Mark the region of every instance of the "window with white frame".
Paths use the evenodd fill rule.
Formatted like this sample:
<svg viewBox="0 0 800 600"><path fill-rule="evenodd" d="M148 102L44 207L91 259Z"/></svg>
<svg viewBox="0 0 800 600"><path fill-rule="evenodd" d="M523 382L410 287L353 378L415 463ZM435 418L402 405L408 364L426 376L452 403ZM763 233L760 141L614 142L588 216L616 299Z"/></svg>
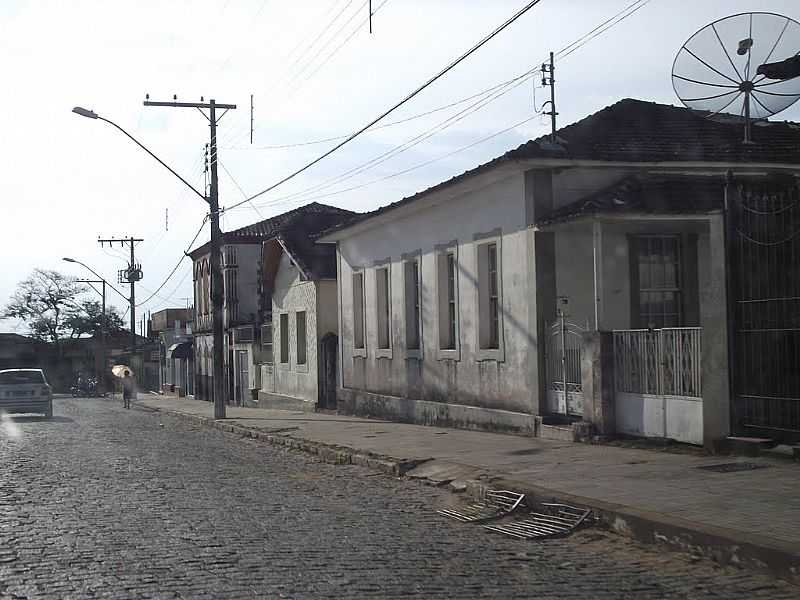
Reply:
<svg viewBox="0 0 800 600"><path fill-rule="evenodd" d="M360 271L353 274L352 278L353 300L353 343L354 349L365 349L364 334L364 273Z"/></svg>
<svg viewBox="0 0 800 600"><path fill-rule="evenodd" d="M409 350L421 350L421 309L420 286L420 263L419 258L414 258L404 262L405 306L405 316L406 348Z"/></svg>
<svg viewBox="0 0 800 600"><path fill-rule="evenodd" d="M307 360L306 356L307 350L306 319L306 311L298 311L296 314L295 332L296 338L296 365L305 365Z"/></svg>
<svg viewBox="0 0 800 600"><path fill-rule="evenodd" d="M376 268L376 305L378 349L385 350L391 347L390 325L391 315L390 289L389 280L389 266Z"/></svg>
<svg viewBox="0 0 800 600"><path fill-rule="evenodd" d="M280 362L283 364L289 364L289 317L288 313L282 313L280 316L280 328L279 332L280 338Z"/></svg>
<svg viewBox="0 0 800 600"><path fill-rule="evenodd" d="M500 346L500 282L498 245L496 241L478 244L477 258L478 266L478 301L479 323L479 349L497 350Z"/></svg>
<svg viewBox="0 0 800 600"><path fill-rule="evenodd" d="M439 333L439 350L456 350L458 338L458 293L457 260L455 247L451 247L438 253L437 260L438 307Z"/></svg>

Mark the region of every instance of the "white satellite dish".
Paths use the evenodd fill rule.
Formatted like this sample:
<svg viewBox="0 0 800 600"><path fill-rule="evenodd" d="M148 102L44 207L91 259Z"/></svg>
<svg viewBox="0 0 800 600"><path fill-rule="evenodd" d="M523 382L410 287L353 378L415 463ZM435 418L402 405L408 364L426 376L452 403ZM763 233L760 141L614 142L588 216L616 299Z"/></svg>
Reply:
<svg viewBox="0 0 800 600"><path fill-rule="evenodd" d="M672 80L676 94L684 105L714 119L737 117L744 123L744 142L751 142L751 125L753 121L765 119L786 109L800 98L800 23L786 16L764 12L752 12L733 15L715 21L696 32L680 49L673 63Z"/></svg>

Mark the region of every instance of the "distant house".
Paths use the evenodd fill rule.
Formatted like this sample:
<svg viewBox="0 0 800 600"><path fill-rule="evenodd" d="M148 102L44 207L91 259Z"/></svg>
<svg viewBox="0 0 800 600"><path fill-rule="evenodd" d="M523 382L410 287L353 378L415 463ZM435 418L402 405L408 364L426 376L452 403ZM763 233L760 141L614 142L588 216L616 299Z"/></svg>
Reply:
<svg viewBox="0 0 800 600"><path fill-rule="evenodd" d="M159 378L160 390L165 394L181 396L193 395L195 379L194 370L194 349L192 337L192 324L194 320L193 310L189 308L168 308L152 313L150 320L150 329L153 335L158 337L160 347L159 354Z"/></svg>
<svg viewBox="0 0 800 600"><path fill-rule="evenodd" d="M314 203L223 234L225 365L226 386L228 401L240 405L266 402L265 397L260 397L262 364L271 364L272 347L282 348L281 342L269 339L271 335L279 336L282 330L278 327L274 333L270 327L273 308L273 293L286 293L291 285L287 278L292 268L302 265L301 281L323 275L330 276L335 289L335 270L332 276L327 263L318 257L328 255L328 261L332 264L332 253L323 248L315 248L308 236L350 218L353 213L327 205ZM194 341L196 382L194 396L208 400L213 399L213 350L210 261L210 244L206 243L189 254L194 261L195 305ZM308 389L299 373L309 368L297 362L296 348L290 372L295 379L295 387L283 386L280 372L273 380L275 385L268 385L268 393L282 395L282 391ZM312 286L304 291L309 293L306 316L308 331L315 332L316 315ZM297 332L297 304L290 300L281 310L291 310L293 321L291 331ZM298 255L286 258L284 268L278 269L282 253L288 247ZM317 348L312 343L307 355L315 360ZM286 317L278 317L279 324L290 317L287 311ZM279 371L285 370L285 363L279 363ZM267 333L267 339L262 339L262 330ZM267 369L268 382L273 373ZM284 336L282 344L288 343L288 337ZM277 283L274 278L280 273L280 279Z"/></svg>
<svg viewBox="0 0 800 600"><path fill-rule="evenodd" d="M558 131L556 145L544 138L529 142L463 174L327 232L319 242L336 244L339 279L339 407L342 411L413 422L538 432L549 423L590 422L600 434L620 433L710 444L731 434L800 437L800 218L800 124L762 122L754 125L751 144L743 143L743 124L736 117L707 119L686 109L626 99Z"/></svg>

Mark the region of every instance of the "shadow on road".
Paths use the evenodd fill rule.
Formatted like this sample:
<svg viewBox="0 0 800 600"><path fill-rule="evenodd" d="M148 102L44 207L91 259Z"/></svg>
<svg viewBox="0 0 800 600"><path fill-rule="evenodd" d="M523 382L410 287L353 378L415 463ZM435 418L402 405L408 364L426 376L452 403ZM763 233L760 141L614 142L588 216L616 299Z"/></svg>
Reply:
<svg viewBox="0 0 800 600"><path fill-rule="evenodd" d="M44 416L32 415L26 415L5 415L5 418L15 423L41 422L52 423L74 423L74 420L68 417L60 416L56 416L49 418Z"/></svg>

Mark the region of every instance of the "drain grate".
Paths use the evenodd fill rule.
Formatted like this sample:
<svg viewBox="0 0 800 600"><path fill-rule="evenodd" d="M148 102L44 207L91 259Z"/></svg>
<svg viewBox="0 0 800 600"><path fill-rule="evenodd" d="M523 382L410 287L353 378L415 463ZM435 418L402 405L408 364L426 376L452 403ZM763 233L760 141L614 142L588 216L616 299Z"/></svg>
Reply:
<svg viewBox="0 0 800 600"><path fill-rule="evenodd" d="M509 514L520 506L524 498L524 494L503 490L491 490L486 492L484 499L479 502L471 504L461 509L439 509L437 513L462 522L475 522L488 520Z"/></svg>
<svg viewBox="0 0 800 600"><path fill-rule="evenodd" d="M507 523L483 525L485 529L520 539L548 538L567 535L583 523L590 513L590 509L584 509L562 504L548 503L542 505L543 512L531 512L525 519L515 520Z"/></svg>
<svg viewBox="0 0 800 600"><path fill-rule="evenodd" d="M745 462L734 462L732 463L724 463L720 464L699 466L698 469L721 473L726 473L761 469L770 467L770 465Z"/></svg>

